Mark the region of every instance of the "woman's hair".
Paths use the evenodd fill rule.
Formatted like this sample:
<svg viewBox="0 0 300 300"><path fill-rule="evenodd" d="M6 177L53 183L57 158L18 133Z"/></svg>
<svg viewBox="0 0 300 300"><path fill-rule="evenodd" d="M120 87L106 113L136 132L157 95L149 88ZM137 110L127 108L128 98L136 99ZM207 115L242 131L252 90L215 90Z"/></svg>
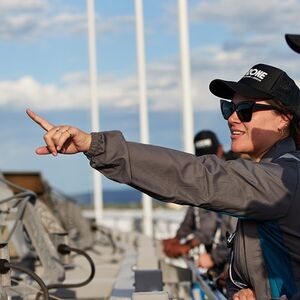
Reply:
<svg viewBox="0 0 300 300"><path fill-rule="evenodd" d="M289 135L294 139L296 146L297 149L300 149L300 123L298 117L296 116L289 110L278 100L272 99L273 100L268 100L269 103L277 108L278 108L278 113L284 114L287 116L292 114L292 118L289 117L290 121L289 131Z"/></svg>

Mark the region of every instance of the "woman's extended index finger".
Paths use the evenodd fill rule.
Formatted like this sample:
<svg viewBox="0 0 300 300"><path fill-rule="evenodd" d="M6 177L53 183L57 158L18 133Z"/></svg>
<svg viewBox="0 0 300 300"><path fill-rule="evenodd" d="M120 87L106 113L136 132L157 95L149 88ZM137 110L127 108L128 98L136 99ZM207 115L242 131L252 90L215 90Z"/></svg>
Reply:
<svg viewBox="0 0 300 300"><path fill-rule="evenodd" d="M45 130L48 131L54 127L54 125L50 123L35 113L29 109L27 109L26 112L31 119L39 125Z"/></svg>

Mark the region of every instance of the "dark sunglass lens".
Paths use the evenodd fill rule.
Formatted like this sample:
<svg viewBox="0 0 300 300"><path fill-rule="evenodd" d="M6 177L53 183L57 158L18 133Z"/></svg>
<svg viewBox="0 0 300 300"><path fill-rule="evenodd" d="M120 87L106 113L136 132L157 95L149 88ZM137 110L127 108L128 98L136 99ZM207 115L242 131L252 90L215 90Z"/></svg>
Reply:
<svg viewBox="0 0 300 300"><path fill-rule="evenodd" d="M252 103L242 103L238 105L237 112L238 118L243 122L250 122L252 118L252 114L253 110L254 102Z"/></svg>
<svg viewBox="0 0 300 300"><path fill-rule="evenodd" d="M221 101L221 108L222 114L225 120L228 120L230 116L231 116L234 111L234 104L232 102L226 101Z"/></svg>

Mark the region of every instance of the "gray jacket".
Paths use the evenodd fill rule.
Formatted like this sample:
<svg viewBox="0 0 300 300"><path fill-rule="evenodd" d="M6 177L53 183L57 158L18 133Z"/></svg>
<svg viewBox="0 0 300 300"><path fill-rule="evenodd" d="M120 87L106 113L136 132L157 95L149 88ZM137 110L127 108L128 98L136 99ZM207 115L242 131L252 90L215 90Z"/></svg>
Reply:
<svg viewBox="0 0 300 300"><path fill-rule="evenodd" d="M214 237L217 229L220 225L221 219L217 213L200 208L191 206L189 206L186 212L184 219L181 223L176 233L176 237L180 239L187 238L191 234L198 240L206 246L211 246L214 241Z"/></svg>
<svg viewBox="0 0 300 300"><path fill-rule="evenodd" d="M90 161L91 166L101 172L110 179L127 184L163 201L196 206L233 215L239 218L234 244L233 275L234 279L254 289L257 299L262 300L278 297L285 294L289 298L300 289L300 189L300 161L295 158L300 158L300 153L296 151L294 142L290 137L276 144L263 158L260 163L242 159L227 161L221 160L214 155L196 156L178 151L155 146L136 143L126 142L121 133L116 131L101 133L93 133L91 147L86 154ZM287 153L292 153L291 158L281 157Z"/></svg>

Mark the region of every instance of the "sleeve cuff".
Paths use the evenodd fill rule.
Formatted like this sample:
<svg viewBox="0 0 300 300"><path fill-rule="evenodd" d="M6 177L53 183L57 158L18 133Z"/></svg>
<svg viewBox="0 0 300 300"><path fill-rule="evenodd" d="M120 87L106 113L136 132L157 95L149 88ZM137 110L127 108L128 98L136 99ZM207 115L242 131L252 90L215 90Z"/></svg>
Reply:
<svg viewBox="0 0 300 300"><path fill-rule="evenodd" d="M92 138L90 147L88 151L84 152L84 153L89 160L93 157L101 154L104 153L105 135L101 132L95 133L97 132L92 132L91 134Z"/></svg>

